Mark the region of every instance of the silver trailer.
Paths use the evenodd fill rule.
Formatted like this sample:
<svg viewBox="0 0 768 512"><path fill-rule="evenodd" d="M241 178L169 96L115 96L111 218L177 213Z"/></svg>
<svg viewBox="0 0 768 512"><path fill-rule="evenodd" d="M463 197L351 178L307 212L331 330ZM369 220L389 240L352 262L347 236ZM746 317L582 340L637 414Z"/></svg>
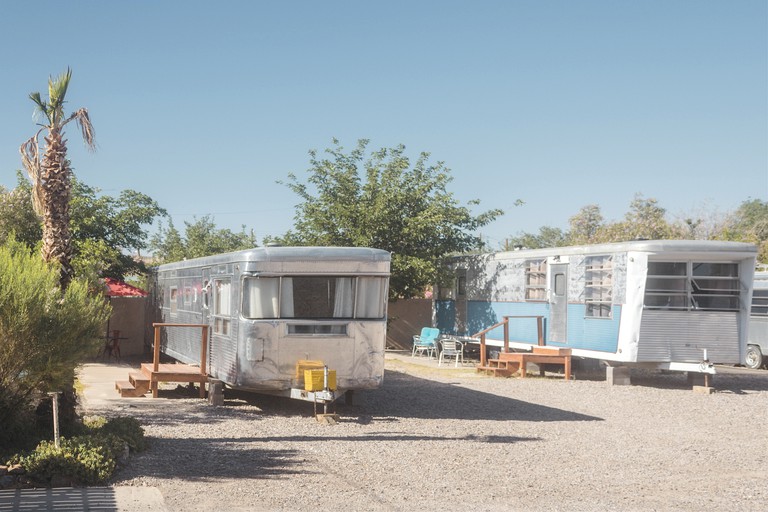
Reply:
<svg viewBox="0 0 768 512"><path fill-rule="evenodd" d="M304 390L304 370L321 367L335 373L337 390L332 399L346 391L376 388L383 382L390 253L379 249L327 247L265 247L165 264L156 268L154 293L160 322L174 324L201 324L209 326L209 344L205 371L210 376L233 388L317 401L317 396ZM166 328L161 345L163 353L183 363L199 366L201 357L201 337L198 329Z"/></svg>
<svg viewBox="0 0 768 512"><path fill-rule="evenodd" d="M752 305L749 326L749 333L746 352L745 365L750 368L755 369L761 368L764 364L768 363L768 271L760 271L755 273L753 292Z"/></svg>

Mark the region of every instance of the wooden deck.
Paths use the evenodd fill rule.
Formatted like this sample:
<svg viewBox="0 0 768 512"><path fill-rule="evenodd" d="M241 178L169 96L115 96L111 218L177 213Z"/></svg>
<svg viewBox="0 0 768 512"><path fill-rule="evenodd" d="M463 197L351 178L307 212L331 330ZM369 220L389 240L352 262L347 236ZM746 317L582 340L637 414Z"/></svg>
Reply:
<svg viewBox="0 0 768 512"><path fill-rule="evenodd" d="M130 373L128 381L115 381L116 388L122 397L134 397L143 396L151 390L153 398L158 398L158 382L176 382L199 383L200 398L206 398L206 389L205 384L208 380L208 376L205 370L206 366L207 342L207 325L199 324L188 324L156 323L152 325L155 329L153 363L141 363L140 371ZM201 366L195 366L183 364L159 364L160 354L160 332L162 328L191 328L201 329Z"/></svg>
<svg viewBox="0 0 768 512"><path fill-rule="evenodd" d="M200 374L200 367L183 364L159 364L157 372L153 370L153 363L142 363L139 371L130 372L127 381L115 381L116 390L124 397L136 397L143 396L152 390L152 396L157 397L158 382L177 382L200 383L200 397L205 399L206 393L207 374Z"/></svg>
<svg viewBox="0 0 768 512"><path fill-rule="evenodd" d="M571 349L534 346L532 352L503 352L499 354L498 358L488 360L486 365L481 365L477 367L478 371L500 376L510 376L519 370L521 378L525 378L527 374L527 363L548 364L554 364L563 365L565 380L570 380L571 370ZM540 368L540 375L544 376L544 370Z"/></svg>

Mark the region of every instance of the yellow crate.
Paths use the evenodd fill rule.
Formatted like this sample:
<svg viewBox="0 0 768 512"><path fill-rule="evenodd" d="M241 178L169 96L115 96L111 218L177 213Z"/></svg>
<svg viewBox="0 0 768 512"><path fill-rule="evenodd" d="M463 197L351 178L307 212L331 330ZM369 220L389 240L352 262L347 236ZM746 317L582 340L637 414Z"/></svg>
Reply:
<svg viewBox="0 0 768 512"><path fill-rule="evenodd" d="M324 369L312 369L304 371L304 389L307 391L320 391L324 389ZM336 370L328 370L328 388L331 390L336 390Z"/></svg>
<svg viewBox="0 0 768 512"><path fill-rule="evenodd" d="M296 368L295 379L299 380L304 378L304 374L305 370L310 369L323 369L324 365L323 361L315 360L298 360L296 364Z"/></svg>

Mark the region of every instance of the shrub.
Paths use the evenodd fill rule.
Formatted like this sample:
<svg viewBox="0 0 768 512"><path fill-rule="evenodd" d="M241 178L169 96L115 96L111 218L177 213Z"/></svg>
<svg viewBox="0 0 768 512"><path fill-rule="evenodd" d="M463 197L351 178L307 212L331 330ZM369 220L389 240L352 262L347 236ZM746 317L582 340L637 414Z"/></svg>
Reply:
<svg viewBox="0 0 768 512"><path fill-rule="evenodd" d="M108 419L98 416L84 418L83 423L86 428L94 435L107 434L116 436L122 441L129 446L130 450L137 452L143 451L146 447L146 442L143 429L140 424L135 418L129 417L115 417Z"/></svg>
<svg viewBox="0 0 768 512"><path fill-rule="evenodd" d="M0 403L0 453L16 446L18 434L27 432L34 427L29 424L30 415L44 399L46 391L71 391L77 365L88 356L94 354L100 345L101 331L109 312L109 306L102 297L90 295L86 283L74 280L63 294L59 287L59 270L43 263L39 254L32 254L26 246L11 239L0 247L0 396L4 398ZM60 418L63 423L76 418L67 411L74 408L61 407ZM65 406L71 402L63 400Z"/></svg>
<svg viewBox="0 0 768 512"><path fill-rule="evenodd" d="M52 441L42 441L31 454L14 457L10 462L21 465L31 479L42 484L50 484L55 476L70 479L75 485L93 485L105 483L113 473L116 466L116 456L113 452L113 447L121 442L116 438L79 436L71 439L62 438L58 449Z"/></svg>
<svg viewBox="0 0 768 512"><path fill-rule="evenodd" d="M55 477L70 481L76 485L97 485L106 483L116 468L118 459L125 453L126 447L134 451L142 451L146 446L143 429L136 419L128 417L116 417L108 420L101 417L88 417L83 420L82 434L69 439L61 437L59 449L52 441L41 441L36 449L26 454L17 455L8 460L9 464L20 464L25 470L29 478L41 485L49 485Z"/></svg>

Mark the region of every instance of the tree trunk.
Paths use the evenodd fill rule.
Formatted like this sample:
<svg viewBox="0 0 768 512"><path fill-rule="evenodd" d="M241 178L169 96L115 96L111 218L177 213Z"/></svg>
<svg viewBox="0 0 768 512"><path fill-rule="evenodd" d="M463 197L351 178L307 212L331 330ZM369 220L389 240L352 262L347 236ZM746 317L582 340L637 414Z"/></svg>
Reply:
<svg viewBox="0 0 768 512"><path fill-rule="evenodd" d="M71 264L72 252L69 225L70 178L71 172L66 156L67 148L60 131L52 130L46 139L47 147L42 160L42 199L44 211L43 216L43 236L42 257L47 262L57 262L60 266L60 282L62 290L66 289L73 276L73 269Z"/></svg>

